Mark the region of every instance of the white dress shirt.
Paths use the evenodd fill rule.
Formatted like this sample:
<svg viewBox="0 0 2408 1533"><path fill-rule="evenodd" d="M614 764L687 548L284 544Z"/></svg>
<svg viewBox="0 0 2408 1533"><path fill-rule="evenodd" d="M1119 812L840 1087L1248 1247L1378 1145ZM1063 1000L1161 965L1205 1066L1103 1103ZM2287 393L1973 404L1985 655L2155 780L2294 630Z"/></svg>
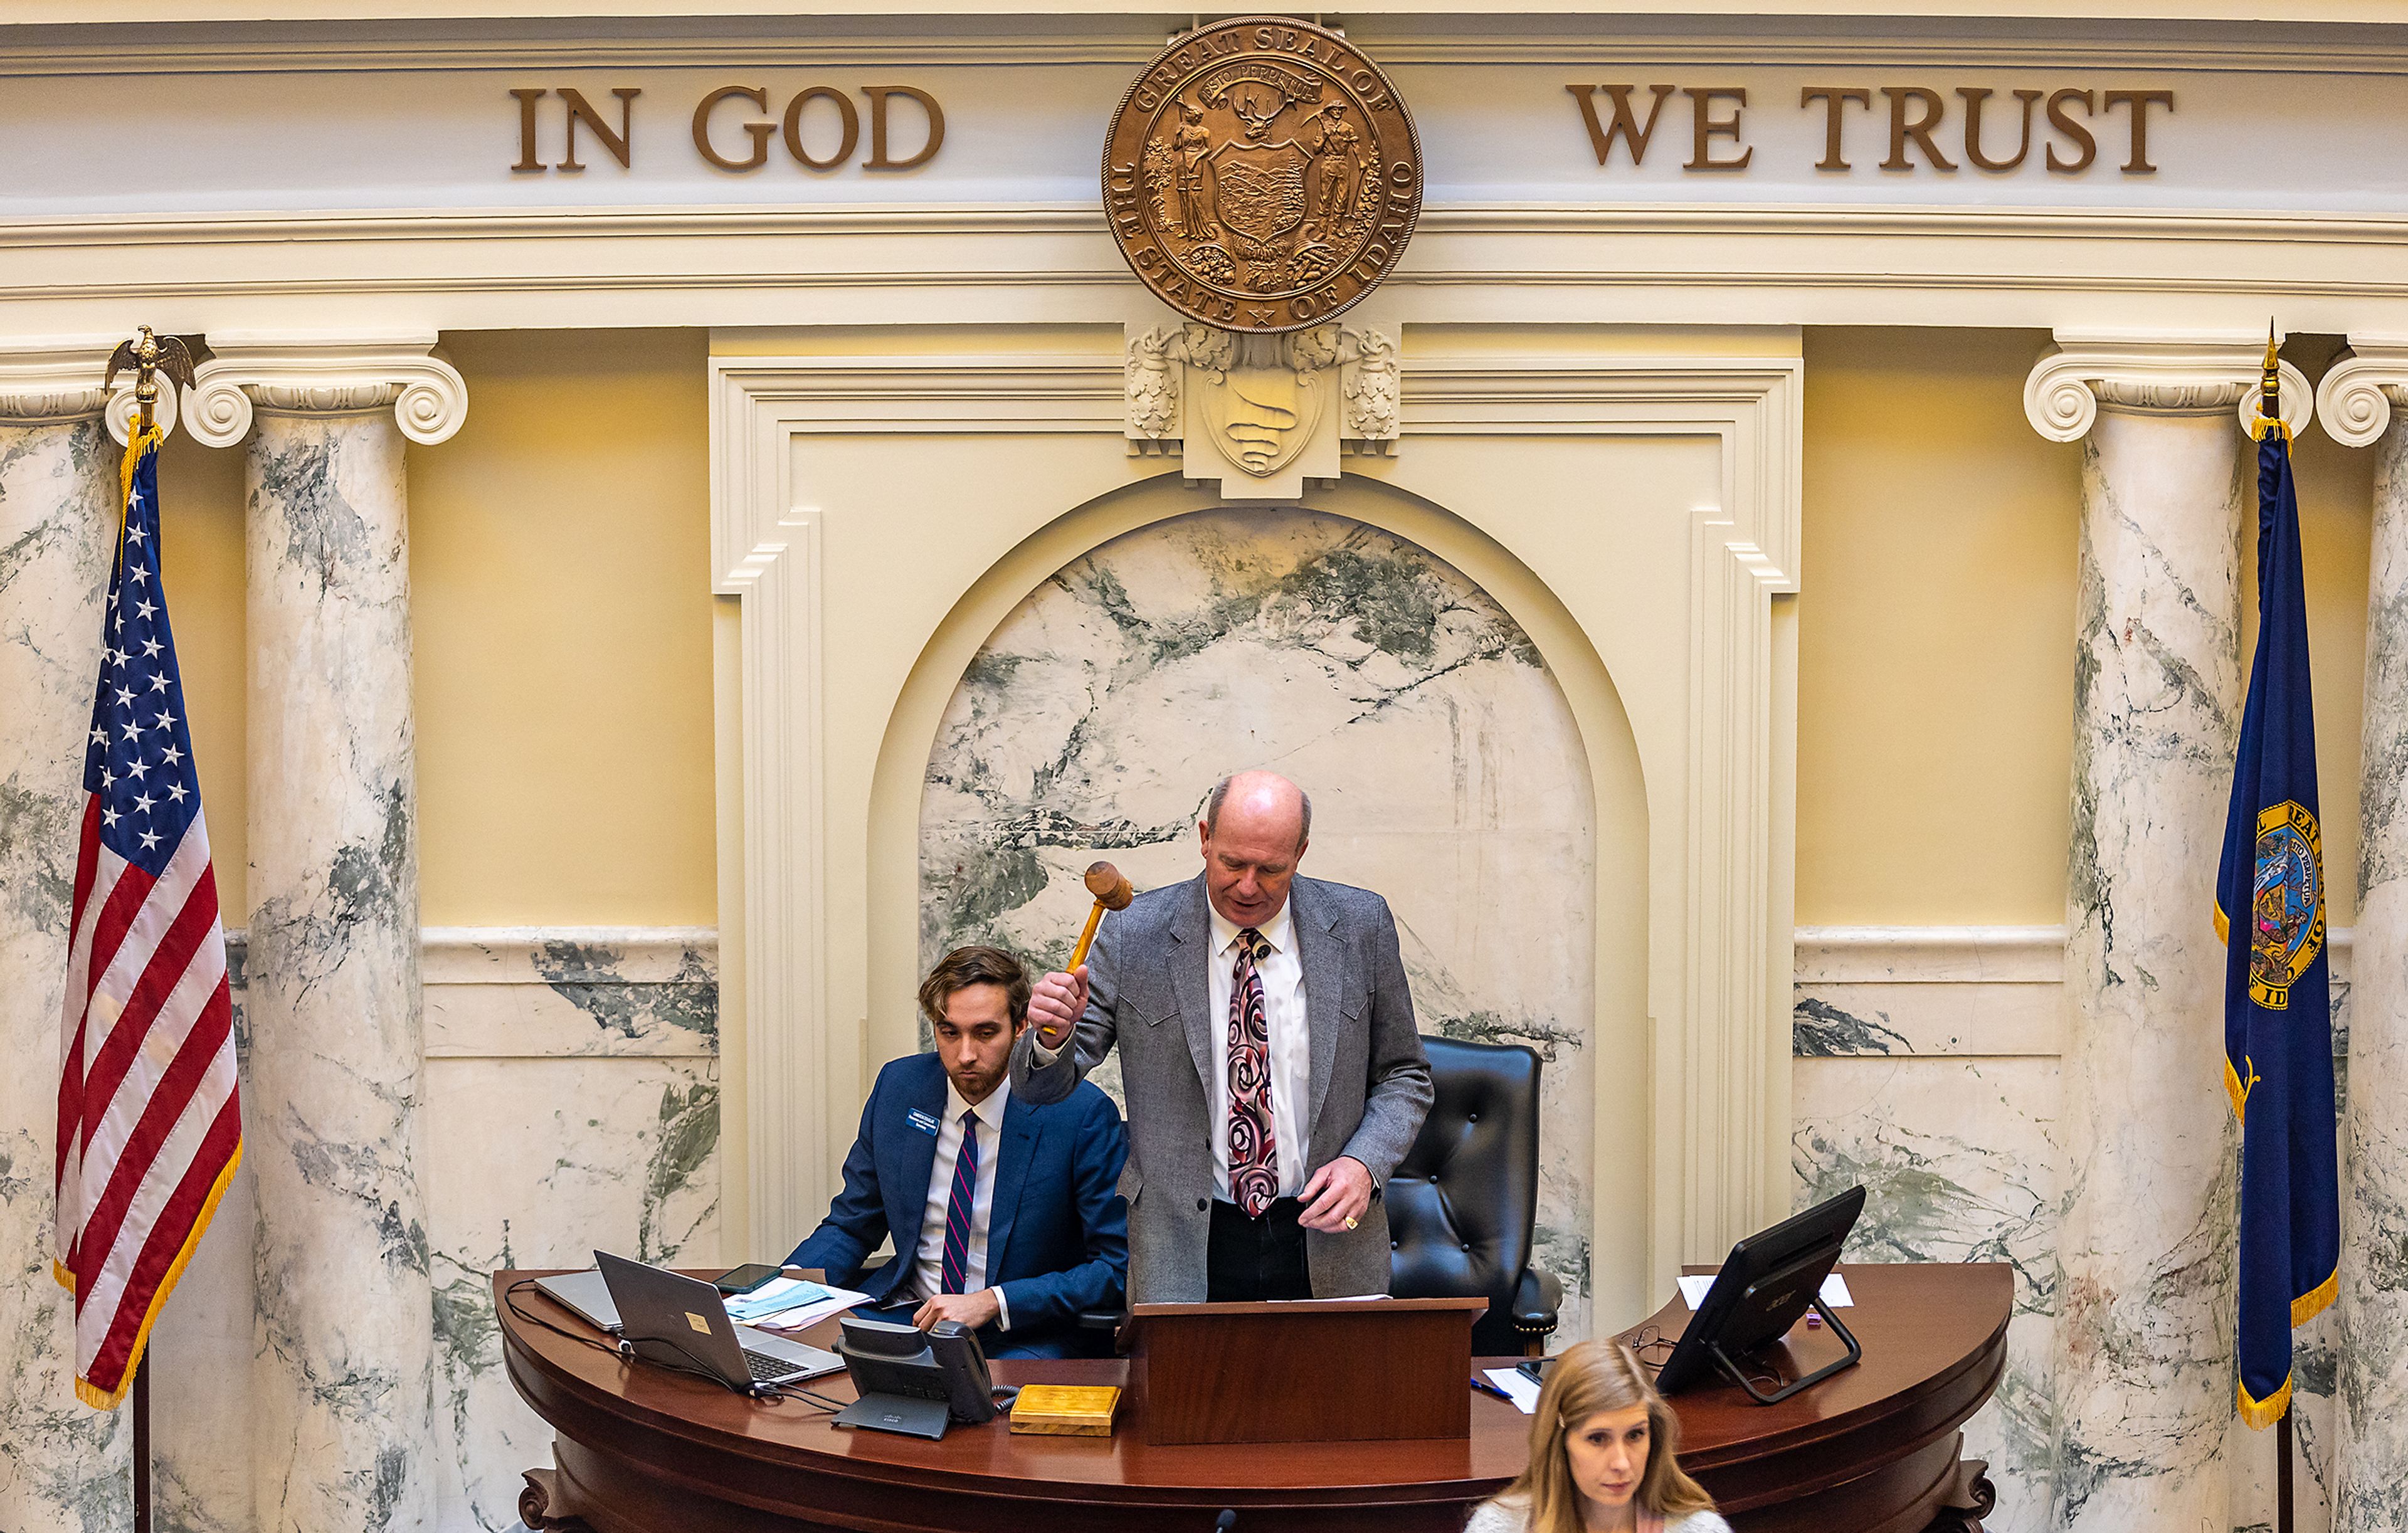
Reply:
<svg viewBox="0 0 2408 1533"><path fill-rule="evenodd" d="M963 1114L973 1113L978 1132L975 1191L963 1277L964 1292L975 1292L985 1283L989 1230L999 1151L1000 1128L1010 1093L1009 1077L973 1109L962 1096L949 1076L946 1109L940 1124L914 1264L914 1283L921 1298L935 1297L942 1289L942 1265L953 1182L963 1139ZM999 1327L1010 1329L1009 1311L1000 1288L996 1288Z"/></svg>
<svg viewBox="0 0 2408 1533"><path fill-rule="evenodd" d="M1255 965L1264 993L1280 1195L1296 1196L1310 1177L1305 1115L1309 1106L1310 1048L1301 962L1293 929L1291 900L1257 930L1273 952ZM1240 927L1211 908L1212 948L1208 963L1211 1013L1220 1067L1207 1082L1216 1193L1225 1201L1230 1197L1227 1139L1230 1101L1227 1063L1230 1015Z"/></svg>

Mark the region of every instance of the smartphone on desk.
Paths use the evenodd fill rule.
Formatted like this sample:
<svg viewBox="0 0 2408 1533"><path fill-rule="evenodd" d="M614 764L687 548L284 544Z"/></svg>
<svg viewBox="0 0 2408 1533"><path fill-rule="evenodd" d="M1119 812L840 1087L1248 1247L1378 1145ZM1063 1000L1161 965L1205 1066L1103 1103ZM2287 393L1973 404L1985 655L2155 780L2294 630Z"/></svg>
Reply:
<svg viewBox="0 0 2408 1533"><path fill-rule="evenodd" d="M724 1296L732 1297L756 1291L780 1276L782 1269L776 1266L755 1263L737 1267L712 1280L715 1287Z"/></svg>

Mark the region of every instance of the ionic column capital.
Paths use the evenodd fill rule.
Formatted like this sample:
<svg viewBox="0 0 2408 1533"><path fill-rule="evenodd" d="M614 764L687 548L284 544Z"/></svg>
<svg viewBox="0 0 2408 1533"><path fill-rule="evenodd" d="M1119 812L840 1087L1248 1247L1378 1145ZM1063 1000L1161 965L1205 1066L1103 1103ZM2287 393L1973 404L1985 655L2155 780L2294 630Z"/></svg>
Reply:
<svg viewBox="0 0 2408 1533"><path fill-rule="evenodd" d="M185 404L186 423L195 438L210 446L230 446L249 435L256 410L285 413L337 413L393 408L400 430L409 441L430 446L449 439L465 421L468 392L460 372L433 351L437 337L432 331L400 331L368 334L227 332L208 336L212 358L196 368L195 384Z"/></svg>
<svg viewBox="0 0 2408 1533"><path fill-rule="evenodd" d="M16 426L70 423L106 412L110 434L122 444L130 437L136 408L134 374L122 372L113 390L106 385L107 365L123 335L0 338L0 424ZM174 384L162 375L155 423L170 434L174 428L178 402Z"/></svg>
<svg viewBox="0 0 2408 1533"><path fill-rule="evenodd" d="M2208 332L2182 335L2128 332L2060 330L2055 333L2058 350L2038 362L2028 378L2023 395L2027 415L2034 429L2049 440L2076 441L2088 433L2101 404L2121 409L2172 415L2196 415L2233 409L2244 430L2254 429L2259 418L2258 385L2261 378L2265 338L2241 332ZM2296 435L2310 420L2315 405L2305 376L2288 362L2281 363L2283 418Z"/></svg>
<svg viewBox="0 0 2408 1533"><path fill-rule="evenodd" d="M2316 408L2328 435L2344 446L2366 446L2380 437L2390 423L2394 406L2408 406L2408 335L2350 335L2348 353L2335 362L2317 389Z"/></svg>

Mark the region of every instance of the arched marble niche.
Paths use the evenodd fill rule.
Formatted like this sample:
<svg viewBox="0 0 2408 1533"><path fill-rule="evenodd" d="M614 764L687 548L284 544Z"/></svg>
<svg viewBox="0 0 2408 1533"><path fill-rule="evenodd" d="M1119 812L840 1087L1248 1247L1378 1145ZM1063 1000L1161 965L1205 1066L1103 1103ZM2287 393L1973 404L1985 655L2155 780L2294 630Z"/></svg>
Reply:
<svg viewBox="0 0 2408 1533"><path fill-rule="evenodd" d="M1456 1038L1528 1043L1544 1056L1538 1260L1565 1286L1564 1340L1586 1334L1593 1149L1596 882L1594 802L1584 748L1562 693L1527 634L1480 587L1422 548L1367 523L1311 510L1217 509L1176 517L1117 537L1053 575L1010 612L968 666L939 727L923 788L920 843L922 968L960 942L996 941L1047 967L1065 963L1089 905L1079 876L1095 856L1112 858L1141 890L1190 878L1199 869L1194 823L1208 786L1231 769L1266 764L1301 782L1314 798L1315 825L1304 872L1380 890L1396 910L1422 1031ZM1118 1096L1116 1057L1096 1077Z"/></svg>

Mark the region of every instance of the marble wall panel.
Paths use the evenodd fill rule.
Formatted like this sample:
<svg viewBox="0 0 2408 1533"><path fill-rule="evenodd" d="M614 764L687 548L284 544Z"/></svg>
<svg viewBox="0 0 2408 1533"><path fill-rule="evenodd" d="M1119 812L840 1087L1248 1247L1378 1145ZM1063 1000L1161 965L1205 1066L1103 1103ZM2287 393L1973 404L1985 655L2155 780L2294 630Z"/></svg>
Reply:
<svg viewBox="0 0 2408 1533"><path fill-rule="evenodd" d="M2392 422L2378 449L2369 598L2358 918L2363 941L2365 1024L2351 1039L2358 1110L2344 1119L2343 1243L2337 1335L2346 1340L2339 1388L2345 1407L2338 1433L2340 1523L2351 1533L2408 1533L2408 1126L2398 1108L2408 1088L2408 415L2395 388Z"/></svg>
<svg viewBox="0 0 2408 1533"><path fill-rule="evenodd" d="M587 1266L595 1248L657 1262L713 1263L719 1256L716 942L710 932L568 929L429 933L427 966L429 1154L424 1168L435 1282L437 1434L450 1456L438 1479L443 1528L514 1528L522 1470L550 1462L552 1433L520 1400L503 1374L488 1274L500 1268Z"/></svg>
<svg viewBox="0 0 2408 1533"><path fill-rule="evenodd" d="M2041 1533L2049 1526L2050 1327L2057 1311L2053 1239L2064 1172L2054 1118L2058 1087L2055 1058L1885 1057L1881 1053L1799 1058L1795 1066L1793 1165L1799 1207L1864 1184L1867 1207L1850 1242L1847 1259L1876 1262L2005 1262L2015 1270L2015 1311L2010 1325L2008 1367L1997 1396L1966 1427L1968 1455L1988 1459L2000 1496L1998 1513L1984 1525L2001 1533Z"/></svg>
<svg viewBox="0 0 2408 1533"><path fill-rule="evenodd" d="M709 1055L717 1053L716 933L708 928L428 928L424 942L426 1052L429 1058L490 1055L498 1028L521 1053L552 1056L618 1057Z"/></svg>
<svg viewBox="0 0 2408 1533"><path fill-rule="evenodd" d="M424 955L429 1038L426 1184L436 1277L439 1527L510 1529L520 1470L548 1461L551 1433L518 1400L503 1376L483 1273L505 1265L575 1265L596 1246L705 1265L741 1254L718 1251L715 950L708 932L433 933ZM2035 1533L2047 1526L2055 1223L2063 1194L2057 1058L2031 1029L1968 1030L1963 1021L2044 1013L2046 940L2028 934L1977 954L1960 938L1874 938L1835 957L1813 931L1799 934L1793 1169L1800 1205L1862 1182L1870 1195L1851 1260L2005 1260L2018 1274L2007 1375L1996 1400L1968 1426L1968 1452L1990 1460L2001 1497L1993 1528ZM254 1525L246 1464L224 1454L225 1423L250 1419L251 1191L239 1178L156 1334L161 1528L184 1533L244 1533ZM2331 1316L2300 1335L2300 1529L2329 1528L2336 1357ZM2271 1527L2272 1435L2238 1431L2230 1443L2233 1533ZM2336 1031L2346 1039L2351 941L2336 932ZM1469 1010L1416 960L1426 1011Z"/></svg>
<svg viewBox="0 0 2408 1533"><path fill-rule="evenodd" d="M434 1283L432 1327L436 1355L436 1529L515 1529L522 1470L550 1463L552 1433L519 1399L503 1374L487 1273L501 1267L584 1266L597 1247L653 1260L709 1265L720 1259L716 940L707 929L513 928L429 931L423 953L427 1024L423 1176ZM164 1533L247 1533L256 1523L246 1459L225 1452L225 1423L249 1421L254 1290L251 1251L255 1217L248 1175L238 1178L156 1335L159 1525ZM236 932L230 948L238 977L245 946Z"/></svg>
<svg viewBox="0 0 2408 1533"><path fill-rule="evenodd" d="M1967 1425L1967 1453L1989 1460L2000 1504L1985 1525L1997 1533L2042 1533L2052 1526L2056 1237L2068 1172L2059 1113L2063 931L2046 928L1800 928L1793 1015L1796 1202L1801 1207L1862 1182L1870 1199L1847 1255L1855 1261L2007 1261L2017 1272L2007 1371L1995 1400ZM2298 1333L2296 1396L2300 1469L2295 1487L2298 1533L2324 1533L2332 1524L2337 1320L2329 1313ZM2235 1423L2225 1447L2231 1472L2231 1533L2271 1533L2273 1514L2272 1434L2252 1433ZM2345 1052L2352 998L2350 933L2333 933L2335 1050Z"/></svg>
<svg viewBox="0 0 2408 1533"><path fill-rule="evenodd" d="M437 1431L451 1458L437 1478L443 1527L514 1529L522 1470L551 1462L552 1429L522 1403L504 1374L488 1274L504 1267L585 1267L597 1248L650 1261L709 1265L717 1258L719 1090L710 1058L433 1059L428 1067L429 1157L426 1165L437 1346Z"/></svg>
<svg viewBox="0 0 2408 1533"><path fill-rule="evenodd" d="M247 1434L228 1432L228 1424L253 1420L256 1285L252 1246L257 1224L256 1178L245 1161L154 1331L149 1355L153 1395L154 1521L161 1533L248 1533L257 1522Z"/></svg>
<svg viewBox="0 0 2408 1533"><path fill-rule="evenodd" d="M996 941L1049 967L1066 961L1090 904L1078 877L1095 856L1114 859L1141 890L1189 878L1198 870L1193 823L1210 784L1235 768L1269 765L1306 786L1316 816L1307 873L1381 890L1394 908L1424 1032L1528 1043L1544 1056L1538 1261L1564 1283L1564 1338L1585 1334L1593 1096L1595 845L1585 752L1557 685L1522 628L1465 576L1413 544L1345 518L1284 509L1198 512L1123 536L1057 572L1002 622L958 684L931 752L922 807L923 961L968 940ZM1096 1077L1116 1091L1116 1060Z"/></svg>
<svg viewBox="0 0 2408 1533"><path fill-rule="evenodd" d="M0 1051L10 1067L0 1073L0 1527L10 1533L87 1533L125 1525L129 1510L129 1437L124 1414L95 1414L76 1400L72 1298L52 1278L58 1028L65 981L65 940L82 798L79 775L101 647L101 611L110 556L118 453L96 414L73 422L0 424Z"/></svg>

